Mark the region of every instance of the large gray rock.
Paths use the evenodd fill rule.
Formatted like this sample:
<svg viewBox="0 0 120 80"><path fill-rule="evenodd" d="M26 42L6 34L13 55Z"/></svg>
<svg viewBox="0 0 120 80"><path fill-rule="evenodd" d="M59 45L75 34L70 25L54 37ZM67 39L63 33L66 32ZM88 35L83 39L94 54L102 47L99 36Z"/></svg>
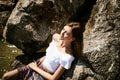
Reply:
<svg viewBox="0 0 120 80"><path fill-rule="evenodd" d="M36 52L38 50L44 47L46 47L49 42L50 39L52 34L57 31L58 31L62 28L64 24L68 22L71 17L73 18L78 9L83 3L83 1L76 0L72 1L67 0L63 1L57 0L19 0L19 1L16 5L16 6L12 12L7 22L4 32L4 36L8 42L9 42L15 45L19 48L22 49L25 54L32 54Z"/></svg>
<svg viewBox="0 0 120 80"><path fill-rule="evenodd" d="M86 29L84 33L84 54L86 61L90 63L92 67L93 71L102 77L104 77L103 78L103 80L119 80L120 78L120 72L119 74L120 66L120 0L97 0L96 4L93 9L92 12L91 17L88 22L86 26ZM98 80L101 79L100 77Z"/></svg>

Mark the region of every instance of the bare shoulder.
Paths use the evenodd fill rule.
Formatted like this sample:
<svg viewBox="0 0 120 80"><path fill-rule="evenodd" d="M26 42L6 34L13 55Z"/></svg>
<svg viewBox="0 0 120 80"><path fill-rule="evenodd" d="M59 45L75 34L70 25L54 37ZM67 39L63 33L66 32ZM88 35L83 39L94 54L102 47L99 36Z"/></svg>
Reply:
<svg viewBox="0 0 120 80"><path fill-rule="evenodd" d="M53 34L52 39L56 42L58 42L60 35L58 33L54 33L56 34Z"/></svg>
<svg viewBox="0 0 120 80"><path fill-rule="evenodd" d="M54 37L58 37L61 36L57 33L54 33L53 36Z"/></svg>

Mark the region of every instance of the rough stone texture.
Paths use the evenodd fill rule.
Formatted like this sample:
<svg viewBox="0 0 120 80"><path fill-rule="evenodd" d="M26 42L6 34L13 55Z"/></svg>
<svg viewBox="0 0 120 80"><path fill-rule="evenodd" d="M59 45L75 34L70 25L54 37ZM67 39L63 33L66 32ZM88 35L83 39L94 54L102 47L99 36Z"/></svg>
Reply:
<svg viewBox="0 0 120 80"><path fill-rule="evenodd" d="M19 0L15 8L12 12L12 13L9 18L7 22L7 24L4 31L4 36L8 42L9 42L15 45L19 48L22 49L25 54L32 54L36 52L38 50L46 46L49 42L51 35L52 34L56 31L59 31L63 26L63 25L69 21L69 19L73 18L73 16L77 11L77 10L83 3L83 1L76 0L72 1L66 0L67 1L55 0Z"/></svg>
<svg viewBox="0 0 120 80"><path fill-rule="evenodd" d="M49 42L51 36L55 31L59 31L63 26L63 25L69 21L76 21L83 22L83 26L85 23L86 25L85 31L84 34L84 41L83 60L79 60L74 62L72 68L64 73L60 80L119 80L120 78L120 73L119 75L120 67L120 13L120 0L97 0L96 3L93 8L92 11L90 18L86 24L86 16L82 17L84 14L88 14L87 17L90 13L86 12L91 10L90 9L85 7L81 6L85 2L87 6L88 5L92 3L89 3L96 0L84 0L87 2L76 0L64 0L66 1L60 0L19 0L8 20L5 30L4 35L7 41L15 45L19 48L23 50L26 54L34 53L36 50L40 49ZM81 12L81 8L83 12Z"/></svg>
<svg viewBox="0 0 120 80"><path fill-rule="evenodd" d="M120 78L120 72L119 74L120 68L120 0L97 0L96 5L94 7L92 11L91 17L88 22L86 26L86 29L84 33L84 54L86 61L90 63L95 73L96 73L101 76L98 79L98 80L102 78L101 77L103 77L103 80L119 80ZM93 78L92 80L94 80Z"/></svg>
<svg viewBox="0 0 120 80"><path fill-rule="evenodd" d="M16 2L18 1L16 0L0 0L0 37L4 37L2 35L4 27L5 27L7 20L9 17L14 7Z"/></svg>

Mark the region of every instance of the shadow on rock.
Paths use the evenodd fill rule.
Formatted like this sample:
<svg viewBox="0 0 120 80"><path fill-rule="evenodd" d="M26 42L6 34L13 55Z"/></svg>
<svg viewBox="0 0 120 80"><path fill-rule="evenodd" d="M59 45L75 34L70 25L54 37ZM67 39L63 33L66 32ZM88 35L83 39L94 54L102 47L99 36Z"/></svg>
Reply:
<svg viewBox="0 0 120 80"><path fill-rule="evenodd" d="M22 54L23 55L18 55L15 60L12 61L14 62L11 62L11 66L13 70L14 69L22 66L25 65L29 64L29 63L38 59L45 55L45 53L43 52L39 52L41 53L36 53L32 55L28 55Z"/></svg>

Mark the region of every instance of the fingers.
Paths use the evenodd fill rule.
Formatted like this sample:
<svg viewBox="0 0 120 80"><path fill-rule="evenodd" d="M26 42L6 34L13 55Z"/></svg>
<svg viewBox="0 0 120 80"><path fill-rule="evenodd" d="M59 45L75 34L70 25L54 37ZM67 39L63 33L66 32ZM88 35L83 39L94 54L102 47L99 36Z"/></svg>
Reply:
<svg viewBox="0 0 120 80"><path fill-rule="evenodd" d="M37 60L36 63L38 66L41 64L41 60Z"/></svg>

